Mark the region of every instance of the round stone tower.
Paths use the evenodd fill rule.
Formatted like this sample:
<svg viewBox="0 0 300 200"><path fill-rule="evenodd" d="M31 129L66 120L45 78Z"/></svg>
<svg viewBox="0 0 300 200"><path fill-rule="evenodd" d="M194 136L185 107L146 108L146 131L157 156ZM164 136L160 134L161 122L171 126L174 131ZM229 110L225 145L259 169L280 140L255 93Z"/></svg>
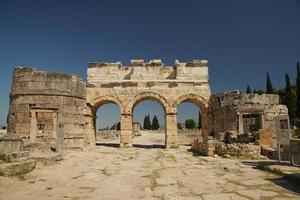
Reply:
<svg viewBox="0 0 300 200"><path fill-rule="evenodd" d="M8 134L14 135L22 139L25 143L39 143L43 142L47 144L54 142L63 144L64 147L82 147L84 141L85 119L86 96L85 87L85 83L80 77L61 73L47 72L38 71L36 68L26 68L18 67L14 70L10 97L10 101L8 119Z"/></svg>

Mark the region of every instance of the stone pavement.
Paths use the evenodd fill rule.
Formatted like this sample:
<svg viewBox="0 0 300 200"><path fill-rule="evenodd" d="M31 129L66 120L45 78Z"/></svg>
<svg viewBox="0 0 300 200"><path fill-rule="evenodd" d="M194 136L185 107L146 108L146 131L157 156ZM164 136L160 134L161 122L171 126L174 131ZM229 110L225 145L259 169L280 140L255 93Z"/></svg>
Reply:
<svg viewBox="0 0 300 200"><path fill-rule="evenodd" d="M194 155L188 151L189 147L183 146L177 149L170 149L152 148L148 146L139 145L140 148L120 149L111 144L96 146L93 150L81 152L67 152L64 160L54 165L40 167L26 176L22 182L16 178L0 177L0 200L21 199L72 199L102 199L109 200L124 199L133 200L137 199L156 200L190 200L194 199L207 200L261 200L267 200L300 199L300 187L281 177L255 168L249 163L239 160L225 159L218 157L203 157ZM143 139L137 139L138 143Z"/></svg>

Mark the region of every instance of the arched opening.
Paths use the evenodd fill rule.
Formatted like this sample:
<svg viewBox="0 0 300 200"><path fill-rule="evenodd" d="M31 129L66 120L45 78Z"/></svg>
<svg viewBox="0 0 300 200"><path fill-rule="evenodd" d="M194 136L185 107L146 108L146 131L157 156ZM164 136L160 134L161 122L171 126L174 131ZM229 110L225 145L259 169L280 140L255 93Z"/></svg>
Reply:
<svg viewBox="0 0 300 200"><path fill-rule="evenodd" d="M118 147L120 142L120 132L121 128L120 117L120 109L119 105L112 101L103 101L98 103L95 107L94 112L94 120L95 136L96 144L98 145L102 145L113 146Z"/></svg>
<svg viewBox="0 0 300 200"><path fill-rule="evenodd" d="M179 144L184 145L190 145L195 138L202 137L206 140L208 136L208 118L207 114L208 110L208 104L206 100L200 96L192 94L184 95L177 99L173 106L177 109L177 128L178 138Z"/></svg>
<svg viewBox="0 0 300 200"><path fill-rule="evenodd" d="M160 100L154 97L150 96L140 97L137 101L135 101L132 107L131 113L133 114L133 147L152 148L161 148L165 147L165 113L166 111L164 103Z"/></svg>
<svg viewBox="0 0 300 200"><path fill-rule="evenodd" d="M202 129L202 117L200 108L195 104L191 102L181 102L177 107L177 130L178 144L181 145L190 145L193 141L194 139L199 137L200 135L201 137Z"/></svg>

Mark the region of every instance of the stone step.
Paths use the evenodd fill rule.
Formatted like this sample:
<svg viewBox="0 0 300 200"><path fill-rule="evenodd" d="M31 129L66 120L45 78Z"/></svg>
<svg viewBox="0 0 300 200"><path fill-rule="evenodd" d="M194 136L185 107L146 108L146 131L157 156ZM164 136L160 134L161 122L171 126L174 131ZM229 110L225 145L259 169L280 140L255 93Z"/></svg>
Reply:
<svg viewBox="0 0 300 200"><path fill-rule="evenodd" d="M39 144L37 143L31 143L24 145L24 150L32 152L35 150L39 148Z"/></svg>
<svg viewBox="0 0 300 200"><path fill-rule="evenodd" d="M10 153L4 155L6 163L7 162L18 162L25 161L29 159L30 152L28 151L18 151Z"/></svg>
<svg viewBox="0 0 300 200"><path fill-rule="evenodd" d="M4 176L12 176L16 175L21 177L30 172L36 167L36 161L34 160L25 160L27 161L18 162L4 163L0 164L0 174Z"/></svg>
<svg viewBox="0 0 300 200"><path fill-rule="evenodd" d="M63 153L34 153L32 154L31 154L30 158L36 161L38 165L44 165L46 166L55 164L59 161L63 160Z"/></svg>
<svg viewBox="0 0 300 200"><path fill-rule="evenodd" d="M82 147L78 147L74 146L76 147L68 146L70 147L64 147L64 150L69 151L67 150L74 151L81 151L84 149Z"/></svg>

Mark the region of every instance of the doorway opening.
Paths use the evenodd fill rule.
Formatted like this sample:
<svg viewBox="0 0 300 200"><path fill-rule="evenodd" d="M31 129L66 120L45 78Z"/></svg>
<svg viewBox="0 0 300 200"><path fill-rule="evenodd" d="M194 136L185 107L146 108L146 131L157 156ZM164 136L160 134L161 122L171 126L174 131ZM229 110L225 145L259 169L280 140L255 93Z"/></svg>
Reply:
<svg viewBox="0 0 300 200"><path fill-rule="evenodd" d="M132 110L133 116L133 147L150 148L163 148L165 145L165 110L161 104L155 100L143 99L135 104Z"/></svg>
<svg viewBox="0 0 300 200"><path fill-rule="evenodd" d="M114 146L118 147L120 142L120 126L121 128L120 119L120 109L118 105L114 103L107 103L103 104L97 108L95 115L96 115L95 124L95 134L96 144L101 145Z"/></svg>

